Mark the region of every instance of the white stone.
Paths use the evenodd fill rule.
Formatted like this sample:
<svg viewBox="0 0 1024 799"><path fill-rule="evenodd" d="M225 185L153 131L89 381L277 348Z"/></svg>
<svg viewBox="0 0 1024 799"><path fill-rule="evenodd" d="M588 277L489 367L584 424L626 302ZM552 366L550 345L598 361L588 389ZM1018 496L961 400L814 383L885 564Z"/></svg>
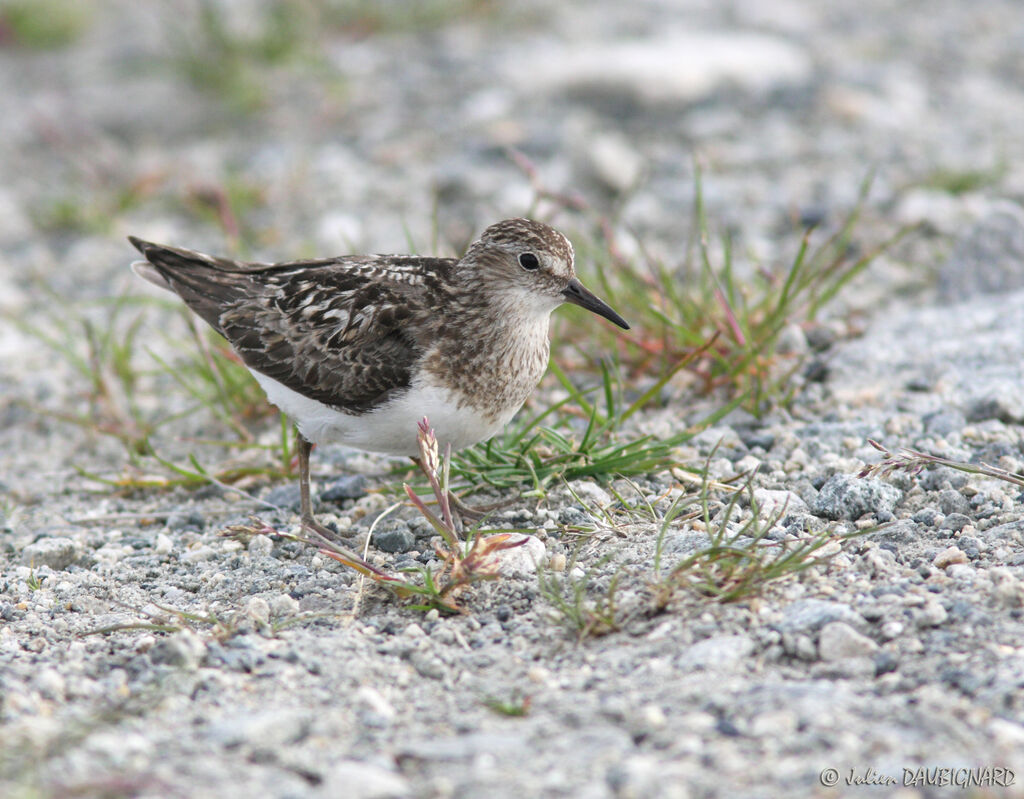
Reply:
<svg viewBox="0 0 1024 799"><path fill-rule="evenodd" d="M792 491L760 488L755 488L753 494L761 516L768 517L784 513L801 512L807 512L807 505L801 497Z"/></svg>
<svg viewBox="0 0 1024 799"><path fill-rule="evenodd" d="M534 536L512 534L508 540L511 544L525 539L523 544L507 549L498 550L494 553L498 565L499 573L504 576L510 576L518 574L530 574L536 572L538 563L541 563L546 553L546 549L542 541Z"/></svg>
<svg viewBox="0 0 1024 799"><path fill-rule="evenodd" d="M765 93L781 87L804 84L812 77L812 63L806 51L783 38L757 33L723 33L707 31L680 31L657 36L612 42L593 40L580 41L525 57L518 49L514 62L509 64L509 77L531 93L538 91L601 91L627 95L647 104L671 104L696 102L721 89L737 87L753 93Z"/></svg>
<svg viewBox="0 0 1024 799"><path fill-rule="evenodd" d="M824 625L819 633L818 650L821 660L834 661L850 658L869 656L879 649L874 641L858 632L852 627L844 622L836 621Z"/></svg>
<svg viewBox="0 0 1024 799"><path fill-rule="evenodd" d="M695 643L682 653L679 658L679 667L684 670L734 671L741 668L747 658L753 653L755 646L754 641L747 635L725 635L709 638Z"/></svg>
<svg viewBox="0 0 1024 799"><path fill-rule="evenodd" d="M594 179L605 187L615 192L624 193L636 187L640 181L644 170L644 159L624 136L613 131L595 132L580 131L584 144L577 156L579 169Z"/></svg>
<svg viewBox="0 0 1024 799"><path fill-rule="evenodd" d="M273 541L267 536L262 534L258 534L249 541L248 547L248 551L254 559L261 559L269 557L273 548Z"/></svg>
<svg viewBox="0 0 1024 799"><path fill-rule="evenodd" d="M173 551L173 542L170 537L163 533L159 533L156 538L154 548L154 552L159 555L168 554Z"/></svg>
<svg viewBox="0 0 1024 799"><path fill-rule="evenodd" d="M292 616L298 613L300 609L300 604L296 599L285 593L280 593L269 598L268 602L270 610L273 616L278 617L287 617Z"/></svg>
<svg viewBox="0 0 1024 799"><path fill-rule="evenodd" d="M399 774L372 763L353 760L344 760L332 764L327 771L316 795L326 797L345 797L349 799L401 799L413 795L411 787L404 777Z"/></svg>
<svg viewBox="0 0 1024 799"><path fill-rule="evenodd" d="M270 608L268 602L261 597L251 597L246 604L245 612L247 616L259 625L265 625L269 624L270 616Z"/></svg>

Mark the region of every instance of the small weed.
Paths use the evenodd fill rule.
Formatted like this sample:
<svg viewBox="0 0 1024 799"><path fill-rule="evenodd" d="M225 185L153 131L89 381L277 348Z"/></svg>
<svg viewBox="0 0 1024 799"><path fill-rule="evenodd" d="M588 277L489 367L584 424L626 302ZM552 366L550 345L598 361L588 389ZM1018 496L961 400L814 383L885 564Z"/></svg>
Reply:
<svg viewBox="0 0 1024 799"><path fill-rule="evenodd" d="M710 235L699 171L696 178L697 262L677 271L649 258L646 278L630 270L617 270L627 284L625 295L646 299L645 312L638 315L638 341L631 342L639 351L638 369L656 355L671 362L713 340L690 370L707 392L724 387L732 396L744 395L744 408L758 415L773 404L787 404L797 386L792 379L803 363L798 353L781 353L778 348L779 336L787 326L805 326L814 322L822 308L884 251L909 231L905 228L877 247L858 254L853 237L871 181L863 183L860 199L838 230L818 246L811 246L813 229L806 230L792 262L783 272L760 269L748 279L741 279L734 269L732 241L726 235L722 240L720 263L712 262Z"/></svg>
<svg viewBox="0 0 1024 799"><path fill-rule="evenodd" d="M30 572L26 580L26 585L30 591L36 591L42 588L41 582L35 572L34 568L30 568Z"/></svg>
<svg viewBox="0 0 1024 799"><path fill-rule="evenodd" d="M53 413L56 418L118 438L133 458L150 452L149 437L162 421L143 412L137 401L139 383L148 375L137 363L139 335L144 315L141 311L127 319L125 314L148 301L126 296L82 308L65 303L45 286L41 289L61 308L62 314L52 316L43 328L15 318L10 321L54 351L83 378L88 411L80 414ZM100 310L107 316L102 327L95 318Z"/></svg>
<svg viewBox="0 0 1024 799"><path fill-rule="evenodd" d="M851 535L808 534L793 540L776 541L767 536L787 512L784 508L764 517L753 492L753 474L742 487L732 490L727 502L713 502L710 487L706 484L702 486L699 496L702 526L707 532L709 543L681 560L663 574L661 567L665 537L673 522L690 498L675 502L666 513L659 529L651 590L655 612L664 610L678 589L687 589L718 602L738 601L759 593L768 584L792 577L827 560L830 555L817 554L828 544L864 533L860 531ZM745 497L748 505L747 519L742 517L740 500Z"/></svg>
<svg viewBox="0 0 1024 799"><path fill-rule="evenodd" d="M140 630L167 633L181 632L187 629L197 632L210 631L215 639L222 641L230 639L237 631L238 627L237 621L232 617L223 618L213 613L200 614L183 611L151 602L162 614L155 614L142 608L137 608L118 602L122 607L151 620L146 622L132 622L112 625L83 632L80 636L104 635L127 630Z"/></svg>
<svg viewBox="0 0 1024 799"><path fill-rule="evenodd" d="M950 459L908 448L902 448L895 454L876 441L869 439L868 443L882 454L883 459L880 463L866 467L857 475L862 478L873 476L887 476L898 471L903 471L913 476L918 474L925 468L931 466L942 466L969 474L983 476L1001 480L1024 489L1024 474L1016 473L984 463L972 463Z"/></svg>
<svg viewBox="0 0 1024 799"><path fill-rule="evenodd" d="M254 438L249 429L250 423L263 421L278 413L267 401L263 392L244 364L223 337L201 326L193 314L186 307L181 307L180 312L195 346L183 349L182 356L173 363L167 362L154 352L150 351L151 356L184 391L234 432L243 442L251 442Z"/></svg>
<svg viewBox="0 0 1024 799"><path fill-rule="evenodd" d="M483 536L476 528L467 532L465 542L461 539L450 505L449 477L451 458L449 445L444 459L440 459L437 439L426 418L419 423L418 440L423 468L427 475L440 515L431 510L409 485L403 486L408 498L437 532L440 540L433 546L442 566L434 571L426 566L408 570L421 578L418 582L402 579L374 567L356 553L318 536L308 537L304 534L287 534L292 538L319 547L321 552L368 577L402 598L415 598L412 608L425 611L436 609L449 613L461 612L456 599L467 588L477 582L496 579L499 574L495 556L499 551L518 547L525 543L526 537L516 542L508 532Z"/></svg>
<svg viewBox="0 0 1024 799"><path fill-rule="evenodd" d="M1008 165L1005 161L1001 161L989 168L969 169L959 169L939 168L928 175L924 182L924 186L954 195L959 195L993 186L1005 177L1008 171Z"/></svg>
<svg viewBox="0 0 1024 799"><path fill-rule="evenodd" d="M90 22L91 5L81 0L7 0L0 9L0 45L11 43L20 46L36 49L54 49L66 46L74 42L84 33Z"/></svg>
<svg viewBox="0 0 1024 799"><path fill-rule="evenodd" d="M44 232L92 234L110 234L116 220L126 212L136 207L155 192L160 182L160 176L146 175L125 183L121 179L106 173L91 173L85 172L73 186L63 186L60 194L43 199L31 208L30 215L36 228Z"/></svg>
<svg viewBox="0 0 1024 799"><path fill-rule="evenodd" d="M207 0L202 1L194 31L177 30L176 53L172 63L182 76L199 89L216 94L238 113L250 113L264 107L267 103L265 71L270 67L292 61L313 59L317 51L318 13L316 4L287 2L283 0L271 0L258 17L253 19L245 32L238 31L231 23L223 4Z"/></svg>
<svg viewBox="0 0 1024 799"><path fill-rule="evenodd" d="M612 555L604 556L593 569L586 570L579 576L574 576L578 551L569 562L564 573L560 575L538 567L538 587L541 595L554 610L562 625L580 641L590 637L602 636L621 629L620 611L615 600L622 572L617 572L610 580L606 589L597 593L593 589L593 574L611 561Z"/></svg>
<svg viewBox="0 0 1024 799"><path fill-rule="evenodd" d="M529 713L531 705L531 697L520 692L516 691L511 699L506 700L494 697L487 697L482 700L482 704L497 714L508 717L525 717Z"/></svg>
<svg viewBox="0 0 1024 799"><path fill-rule="evenodd" d="M262 187L238 174L229 172L221 184L195 184L189 187L184 199L186 208L202 220L211 223L220 229L235 250L247 246L249 242L256 240L259 232L248 223L254 212L265 204L265 195Z"/></svg>
<svg viewBox="0 0 1024 799"><path fill-rule="evenodd" d="M343 0L328 7L325 22L348 32L363 35L376 35L426 31L439 28L449 23L494 15L500 5L492 0L400 0L384 3L373 0Z"/></svg>
<svg viewBox="0 0 1024 799"><path fill-rule="evenodd" d="M179 348L181 354L169 361L142 343L157 334L145 327L146 311L161 301L125 295L108 301L69 304L43 285L41 289L62 312L51 316L44 325L35 325L13 316L10 321L56 353L81 377L86 408L81 412L45 411L49 416L117 439L124 445L128 458L124 475L114 478L101 477L85 470L78 471L87 478L126 490L218 483L225 486L247 477L292 477L293 433L282 417L280 441L272 445L259 444L249 428L276 414L251 376L228 345L220 337L207 336L187 313L182 316L199 347L182 347L182 336L165 333L169 349ZM227 442L196 442L261 451L277 451L271 462L204 467L191 455L187 464L176 464L160 456L152 444L152 435L166 423L194 413L200 407L235 432L238 440ZM171 414L141 400L145 395L156 393L168 382L179 385L196 404Z"/></svg>

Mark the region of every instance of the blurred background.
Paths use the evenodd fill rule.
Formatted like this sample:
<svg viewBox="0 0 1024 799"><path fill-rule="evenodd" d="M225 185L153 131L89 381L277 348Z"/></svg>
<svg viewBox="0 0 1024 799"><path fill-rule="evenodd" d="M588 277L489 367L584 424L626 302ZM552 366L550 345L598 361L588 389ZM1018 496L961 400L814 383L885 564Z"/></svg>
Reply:
<svg viewBox="0 0 1024 799"><path fill-rule="evenodd" d="M651 315L650 304L691 283L696 240L707 243L713 268L776 275L792 264L807 227L820 242L857 215L856 235L842 240L857 254L912 226L914 234L878 256L841 297L846 309L871 309L895 296L951 296L991 258L1024 258L1024 58L1024 19L1017 0L891 2L880 0L648 0L644 2L517 0L184 0L145 4L126 0L1 0L0 25L0 387L38 402L82 389L59 370L77 362L78 379L95 382L101 356L117 370L139 325L163 324L151 311L103 339L113 297L159 295L130 275L127 234L222 254L274 261L366 251L457 255L485 226L503 217L532 214L564 229L576 243L581 273L636 326L631 339L594 329L556 328L556 338L581 340L596 353L618 348L633 373L663 374L681 353L731 323L741 301L731 292L722 324L701 325L707 310L722 312L720 297L681 298ZM963 231L992 218L979 256L942 267ZM725 372L742 374L763 345L748 335ZM83 325L67 323L83 301L95 303ZM649 368L651 353L663 355L660 369ZM121 377L131 394L137 374ZM665 346L666 324L677 343Z"/></svg>
<svg viewBox="0 0 1024 799"><path fill-rule="evenodd" d="M704 203L716 227L733 231L743 253L771 262L780 233L813 221L827 225L854 203L864 178L874 174L871 208L899 223L924 221L943 234L977 214L985 196L1024 197L1024 58L1024 23L1014 0L887 3L880 0L662 0L635 3L474 0L205 0L146 3L115 0L4 0L0 5L0 268L9 305L29 275L44 274L57 291L107 293L125 284L128 233L200 248L277 259L355 251L431 250L455 253L490 221L531 211L573 228L572 209L596 209L623 227L621 246L634 253L642 245L671 262L692 234L695 162L704 165ZM556 199L537 207L539 191Z"/></svg>

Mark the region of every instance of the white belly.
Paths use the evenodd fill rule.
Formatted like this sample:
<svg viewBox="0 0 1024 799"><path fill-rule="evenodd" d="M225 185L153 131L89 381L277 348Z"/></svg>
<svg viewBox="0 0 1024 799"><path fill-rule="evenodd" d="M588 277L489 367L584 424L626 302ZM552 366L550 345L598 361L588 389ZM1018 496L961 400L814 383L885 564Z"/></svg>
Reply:
<svg viewBox="0 0 1024 799"><path fill-rule="evenodd" d="M496 419L485 417L466 404L460 409L456 399L448 389L426 385L414 387L403 395L377 409L361 415L349 415L300 394L271 378L257 372L252 373L266 393L269 400L293 420L304 438L315 444L339 443L362 450L397 455L415 456L419 454L417 441L418 423L425 416L434 430L442 448L449 443L455 451L496 435L511 419L519 408L514 408Z"/></svg>

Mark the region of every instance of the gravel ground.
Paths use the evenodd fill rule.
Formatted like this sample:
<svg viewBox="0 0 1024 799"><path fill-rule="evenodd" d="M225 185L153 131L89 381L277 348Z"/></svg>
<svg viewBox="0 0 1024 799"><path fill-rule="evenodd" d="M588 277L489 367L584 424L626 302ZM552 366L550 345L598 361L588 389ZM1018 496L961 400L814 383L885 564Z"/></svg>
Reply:
<svg viewBox="0 0 1024 799"><path fill-rule="evenodd" d="M389 13L367 3L327 21L283 58L235 70L237 42L263 43L276 3L241 0L213 4L222 28L201 25L201 4L47 3L72 19L71 39L45 51L20 45L11 5L0 7L0 595L0 794L7 796L525 797L1024 796L1024 525L1019 487L942 468L861 480L857 473L880 458L868 439L1024 472L1024 341L1024 21L1017 0L891 4L872 0L513 4L430 0ZM412 611L312 549L276 536L223 537L221 531L254 513L282 530L295 523L296 487L286 481L248 484L274 511L215 486L122 494L87 477L124 473L125 449L114 438L65 419L93 414L83 373L29 331L30 325L82 350L81 328L61 332L72 304L144 291L129 275L127 233L224 252L243 241L260 258L428 247L455 251L489 222L528 211L535 191L508 149L524 154L545 186L617 214L621 247L677 262L693 234L695 160L702 164L704 199L712 226L732 233L738 268L787 262L798 244L794 219L833 229L853 206L866 175L875 174L857 234L875 242L907 223L920 227L844 292L824 327L834 332L792 408L756 418L737 410L679 450L679 461L722 477L753 468L761 508L783 507L769 537L872 530L828 545L829 561L735 604L678 593L659 614L651 610L657 523L607 524L615 487L584 481L498 513L494 525L529 529L543 572L528 558L466 595L464 615ZM390 498L380 493L386 461L328 446L314 461L321 513L363 539ZM615 585L620 630L580 640L543 593L544 579L575 581L597 602ZM429 529L407 508L379 523L369 557L391 568L430 562ZM224 450L195 441L226 436L224 426L202 411L161 426L153 442L171 460L225 458ZM676 390L667 407L637 415L638 429L669 433L716 402ZM163 375L146 375L134 395L145 414L187 411L190 401ZM145 306L144 345L165 355L185 329L170 307ZM662 563L675 563L708 541L700 520L673 523L663 539ZM635 482L654 506L678 481L668 471ZM125 316L94 304L94 330L125 330ZM538 211L571 230L579 217L544 202ZM279 433L271 420L255 427L271 446Z"/></svg>

